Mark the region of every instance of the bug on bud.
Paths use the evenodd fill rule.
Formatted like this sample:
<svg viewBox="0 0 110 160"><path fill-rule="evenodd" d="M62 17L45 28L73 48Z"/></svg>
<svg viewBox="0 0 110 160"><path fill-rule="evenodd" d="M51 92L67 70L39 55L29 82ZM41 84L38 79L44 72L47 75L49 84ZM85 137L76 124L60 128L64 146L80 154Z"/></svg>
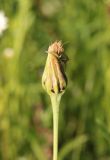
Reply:
<svg viewBox="0 0 110 160"><path fill-rule="evenodd" d="M49 46L48 51L47 50L48 55L44 71L42 78L42 84L43 88L47 91L48 94L54 93L55 94L64 93L65 89L67 85L67 78L65 72L65 67L67 60L68 62L68 57L63 53L64 51L64 49L61 41L55 41L54 43Z"/></svg>

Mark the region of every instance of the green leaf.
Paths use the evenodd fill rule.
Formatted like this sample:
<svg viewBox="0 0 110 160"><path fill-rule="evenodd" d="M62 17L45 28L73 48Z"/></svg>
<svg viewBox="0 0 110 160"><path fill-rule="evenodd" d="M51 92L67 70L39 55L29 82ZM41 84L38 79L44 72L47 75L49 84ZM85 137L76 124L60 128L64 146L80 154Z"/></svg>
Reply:
<svg viewBox="0 0 110 160"><path fill-rule="evenodd" d="M63 160L69 153L82 145L87 142L87 138L88 139L86 135L82 135L77 137L76 138L71 140L71 141L64 145L62 149L60 150L59 155L59 160Z"/></svg>

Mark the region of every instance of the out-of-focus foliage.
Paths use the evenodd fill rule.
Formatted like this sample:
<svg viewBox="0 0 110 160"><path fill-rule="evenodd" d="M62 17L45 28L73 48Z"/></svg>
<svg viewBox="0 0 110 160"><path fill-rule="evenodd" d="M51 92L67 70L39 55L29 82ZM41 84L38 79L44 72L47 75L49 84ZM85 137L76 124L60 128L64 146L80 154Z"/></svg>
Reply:
<svg viewBox="0 0 110 160"><path fill-rule="evenodd" d="M32 0L0 0L0 11L4 11L4 12L8 19L8 27L0 37L0 160L52 160L52 113L49 98L42 88L41 83L41 78L46 58L46 51L50 43L57 39L63 41L66 54L69 56L69 61L67 67L68 83L68 87L66 92L62 99L60 110L59 135L59 160L110 160L110 52L110 1L98 0Z"/></svg>

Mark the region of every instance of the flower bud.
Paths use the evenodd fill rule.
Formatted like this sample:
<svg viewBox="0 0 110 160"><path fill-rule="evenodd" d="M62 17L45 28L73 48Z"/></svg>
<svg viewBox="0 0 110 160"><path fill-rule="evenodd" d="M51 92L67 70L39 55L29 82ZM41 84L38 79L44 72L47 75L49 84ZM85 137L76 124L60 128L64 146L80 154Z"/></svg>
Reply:
<svg viewBox="0 0 110 160"><path fill-rule="evenodd" d="M53 44L49 46L48 51L48 55L44 71L42 78L42 84L44 89L46 90L48 94L54 93L55 94L64 93L65 89L67 85L67 79L65 74L64 67L65 64L68 59L67 60L67 56L64 55L63 52L64 51L61 41L57 42L57 41L53 43ZM65 56L65 60L64 58Z"/></svg>

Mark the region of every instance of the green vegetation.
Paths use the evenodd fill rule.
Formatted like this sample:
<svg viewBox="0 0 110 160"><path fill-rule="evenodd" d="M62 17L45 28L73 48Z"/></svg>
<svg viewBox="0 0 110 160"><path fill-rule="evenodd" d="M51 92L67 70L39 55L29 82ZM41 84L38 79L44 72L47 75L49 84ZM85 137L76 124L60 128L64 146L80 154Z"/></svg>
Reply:
<svg viewBox="0 0 110 160"><path fill-rule="evenodd" d="M66 92L62 98L59 116L59 160L110 160L110 52L110 0L105 0L55 0L0 0L0 11L3 11L8 19L8 25L7 29L3 31L2 36L0 33L0 160L52 160L52 112L50 104L50 100L42 88L41 79L47 55L45 52L50 44L56 40L61 40L64 44L65 52L68 56L70 60L69 60L66 71L68 76L68 86Z"/></svg>

